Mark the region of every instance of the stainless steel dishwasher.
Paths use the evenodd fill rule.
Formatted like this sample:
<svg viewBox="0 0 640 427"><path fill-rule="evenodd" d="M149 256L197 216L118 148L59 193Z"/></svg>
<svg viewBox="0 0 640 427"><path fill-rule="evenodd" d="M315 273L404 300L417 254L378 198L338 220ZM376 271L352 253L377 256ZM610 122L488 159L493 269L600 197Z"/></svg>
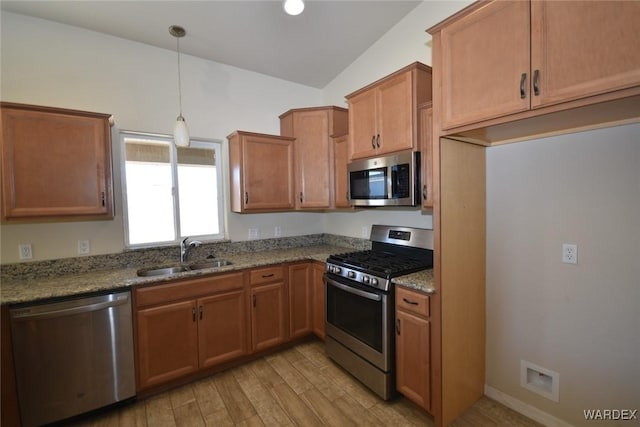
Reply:
<svg viewBox="0 0 640 427"><path fill-rule="evenodd" d="M135 395L135 385L131 296L130 291L78 298L43 304L10 308L13 347L20 409L23 426L36 426L64 419L127 399Z"/></svg>

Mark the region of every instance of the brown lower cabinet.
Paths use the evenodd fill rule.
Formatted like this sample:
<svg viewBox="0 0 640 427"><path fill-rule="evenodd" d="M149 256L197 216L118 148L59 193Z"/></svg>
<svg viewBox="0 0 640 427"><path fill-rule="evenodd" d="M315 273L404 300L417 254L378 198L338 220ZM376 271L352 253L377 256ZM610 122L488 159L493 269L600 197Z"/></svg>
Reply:
<svg viewBox="0 0 640 427"><path fill-rule="evenodd" d="M324 263L305 261L263 267L184 280L142 286L135 289L135 325L138 392L145 392L211 371L219 367L248 360L252 355L312 334L324 338Z"/></svg>
<svg viewBox="0 0 640 427"><path fill-rule="evenodd" d="M430 360L430 347L429 296L425 294L400 287L396 287L396 365L397 369L396 384L398 391L406 397L428 411L431 409Z"/></svg>
<svg viewBox="0 0 640 427"><path fill-rule="evenodd" d="M289 334L290 338L294 338L309 335L313 330L313 310L312 306L313 300L313 285L311 277L312 268L310 262L296 263L289 266L289 285L288 289L289 299Z"/></svg>
<svg viewBox="0 0 640 427"><path fill-rule="evenodd" d="M246 301L243 276L242 272L196 279L179 281L136 289L136 314L138 389L143 390L177 379L196 372L201 369L244 355L248 352Z"/></svg>
<svg viewBox="0 0 640 427"><path fill-rule="evenodd" d="M286 307L284 266L274 266L251 270L250 274L251 298L251 323L252 351L259 351L285 342L287 338L286 324Z"/></svg>
<svg viewBox="0 0 640 427"><path fill-rule="evenodd" d="M313 262L311 267L312 269L311 281L312 279L313 319L313 331L316 336L324 340L325 334L326 301L325 292L324 274L326 266L325 262Z"/></svg>

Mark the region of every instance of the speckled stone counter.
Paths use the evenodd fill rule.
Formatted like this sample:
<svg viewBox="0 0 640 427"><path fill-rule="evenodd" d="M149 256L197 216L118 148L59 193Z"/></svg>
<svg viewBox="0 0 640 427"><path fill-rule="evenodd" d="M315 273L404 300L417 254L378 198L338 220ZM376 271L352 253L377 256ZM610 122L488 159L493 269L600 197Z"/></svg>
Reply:
<svg viewBox="0 0 640 427"><path fill-rule="evenodd" d="M223 258L233 263L226 266L152 277L137 277L138 268L145 268L169 265L171 263L147 264L132 267L99 269L89 272L70 273L36 278L22 277L4 278L0 287L0 303L5 304L12 304L30 302L51 298L72 296L95 292L123 289L138 285L167 282L178 279L185 279L275 264L308 260L326 261L329 255L359 249L352 249L326 244L283 249L263 250L251 252L224 254L220 253L217 258ZM428 293L433 287L433 278L432 269L425 272L416 273L394 279L395 283Z"/></svg>
<svg viewBox="0 0 640 427"><path fill-rule="evenodd" d="M435 292L434 281L433 269L428 269L430 270L426 270L399 277L392 279L394 284L398 285L416 290L430 294Z"/></svg>

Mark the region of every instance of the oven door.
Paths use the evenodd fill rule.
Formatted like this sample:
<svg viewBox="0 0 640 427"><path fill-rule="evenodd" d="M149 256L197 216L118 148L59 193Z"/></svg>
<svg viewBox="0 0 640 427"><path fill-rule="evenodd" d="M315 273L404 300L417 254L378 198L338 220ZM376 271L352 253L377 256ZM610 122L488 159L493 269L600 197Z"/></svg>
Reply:
<svg viewBox="0 0 640 427"><path fill-rule="evenodd" d="M392 369L392 360L390 353L392 348L390 330L392 320L389 311L389 294L385 292L350 284L348 280L326 274L326 334L386 373Z"/></svg>

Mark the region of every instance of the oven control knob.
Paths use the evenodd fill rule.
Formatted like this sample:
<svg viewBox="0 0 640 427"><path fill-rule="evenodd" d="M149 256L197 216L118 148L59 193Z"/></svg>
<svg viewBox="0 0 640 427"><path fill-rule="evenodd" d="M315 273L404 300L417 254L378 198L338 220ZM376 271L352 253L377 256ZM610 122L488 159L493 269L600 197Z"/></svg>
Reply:
<svg viewBox="0 0 640 427"><path fill-rule="evenodd" d="M371 285L376 286L378 285L378 280L375 278L371 278Z"/></svg>
<svg viewBox="0 0 640 427"><path fill-rule="evenodd" d="M369 284L370 280L370 277L368 276L363 276L363 279L362 279L365 284Z"/></svg>
<svg viewBox="0 0 640 427"><path fill-rule="evenodd" d="M336 274L340 274L341 272L341 268L336 266L333 267L333 272Z"/></svg>
<svg viewBox="0 0 640 427"><path fill-rule="evenodd" d="M351 278L355 278L356 274L355 272L351 271L348 272L348 277Z"/></svg>

